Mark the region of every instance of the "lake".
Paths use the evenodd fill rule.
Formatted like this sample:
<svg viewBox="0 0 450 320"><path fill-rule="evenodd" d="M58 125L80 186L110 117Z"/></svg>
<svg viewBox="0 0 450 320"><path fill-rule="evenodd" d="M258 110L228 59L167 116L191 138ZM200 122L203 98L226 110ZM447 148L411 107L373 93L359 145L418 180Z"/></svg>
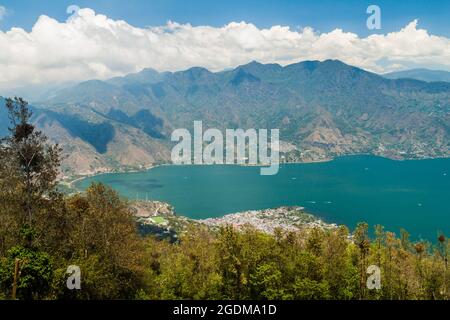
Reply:
<svg viewBox="0 0 450 320"><path fill-rule="evenodd" d="M380 224L385 226L387 230L399 233L400 228L406 229L415 239L424 238L434 241L439 231L450 234L450 159L442 159L397 161L371 156L349 156L322 163L296 164L285 164L281 166L278 174L273 176L260 176L260 167L224 165L202 166L160 166L144 172L132 173L104 174L82 180L75 185L84 190L93 180L110 185L122 195L130 199L150 199L168 202L174 206L178 214L197 219L220 216L230 213L253 209L261 209L295 205L303 206L308 211L328 222L344 224L352 228L360 221L365 221L371 225Z"/></svg>

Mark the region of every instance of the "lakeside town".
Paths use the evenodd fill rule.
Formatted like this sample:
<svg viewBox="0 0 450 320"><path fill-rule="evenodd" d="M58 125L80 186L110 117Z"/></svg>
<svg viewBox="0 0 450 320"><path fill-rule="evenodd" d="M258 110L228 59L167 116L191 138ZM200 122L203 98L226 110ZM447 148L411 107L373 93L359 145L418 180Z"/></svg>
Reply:
<svg viewBox="0 0 450 320"><path fill-rule="evenodd" d="M174 208L170 205L166 203L158 201L136 201L131 204L133 213L142 230L146 233L152 233L161 238L165 238L169 237L173 240L178 237L178 234L182 233L191 225L204 225L212 229L216 229L222 226L231 225L237 229L241 229L250 226L260 231L273 235L278 228L284 231L298 231L304 229L320 228L321 229L334 229L338 227L335 223L328 223L306 212L303 207L295 206L286 206L275 208L260 210L252 210L228 214L221 217L196 220L177 215Z"/></svg>

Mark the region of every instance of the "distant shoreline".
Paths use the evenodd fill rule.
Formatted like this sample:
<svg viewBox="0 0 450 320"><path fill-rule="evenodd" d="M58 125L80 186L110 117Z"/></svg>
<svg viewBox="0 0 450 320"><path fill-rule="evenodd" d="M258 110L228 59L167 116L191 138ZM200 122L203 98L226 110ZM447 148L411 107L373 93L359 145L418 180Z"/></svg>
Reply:
<svg viewBox="0 0 450 320"><path fill-rule="evenodd" d="M85 179L99 176L107 174L141 173L146 172L159 167L168 166L179 166L172 163L161 163L163 164L149 165L142 169L132 169L128 170L124 169L117 169L117 171L112 171L102 172L84 175L68 181L60 181L64 184L70 187L70 188L77 189L74 184ZM350 157L357 156L371 156L399 162L406 161L418 161L427 160L448 159L449 157L426 158L410 159L404 159L392 158L385 156L370 154L347 154L349 155L336 156L338 157L317 160L305 161L300 161L288 162L280 163L280 165L301 164L306 164L325 163L333 161L340 158ZM186 164L183 166L203 166L228 165L233 166L256 167L264 167L264 165L228 164Z"/></svg>
<svg viewBox="0 0 450 320"><path fill-rule="evenodd" d="M79 181L89 178L94 177L95 177L107 174L114 174L135 173L139 173L146 172L155 168L165 166L170 166L174 164L167 163L163 163L165 164L149 165L142 169L137 169L125 170L127 169L122 170L118 169L117 171L109 171L90 174L84 175L76 178L72 180L66 181L65 182L68 186L76 189L73 185Z"/></svg>
<svg viewBox="0 0 450 320"><path fill-rule="evenodd" d="M66 181L62 181L70 187L74 188L74 184L79 181L89 178L95 177L107 174L113 174L136 173L142 173L147 172L153 169L164 166L180 166L172 163L163 163L165 164L151 165L144 167L146 168L140 169L122 170L118 169L117 171L109 171L90 174L80 176L72 180ZM183 164L183 166L218 166L227 165L231 166L252 167L265 167L265 165L261 165L259 164L255 165L239 164ZM294 162L280 163L280 165L299 164L303 164L324 163L329 162L335 160L336 158L330 159L318 160L303 162Z"/></svg>

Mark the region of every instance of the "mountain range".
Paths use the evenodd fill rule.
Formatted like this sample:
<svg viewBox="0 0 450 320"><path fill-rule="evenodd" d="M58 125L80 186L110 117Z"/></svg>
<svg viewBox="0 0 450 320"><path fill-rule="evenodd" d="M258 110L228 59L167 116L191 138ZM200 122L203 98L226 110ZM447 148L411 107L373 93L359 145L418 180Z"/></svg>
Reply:
<svg viewBox="0 0 450 320"><path fill-rule="evenodd" d="M421 68L417 69L413 69L395 72L388 73L383 75L385 77L390 79L394 79L407 78L430 82L436 82L441 81L450 82L450 72L441 70L433 70Z"/></svg>
<svg viewBox="0 0 450 320"><path fill-rule="evenodd" d="M347 154L374 154L397 159L411 159L450 156L450 82L429 82L412 79L390 79L335 60L306 61L284 66L254 62L221 72L211 72L203 68L195 67L184 71L160 73L149 68L137 73L104 81L91 80L50 92L42 99L33 103L34 121L52 140L61 144L66 152L63 167L64 175L69 176L119 169L135 169L170 160L170 133L177 128L192 129L194 120L203 120L204 127L231 128L280 129L281 149L286 161L320 161ZM0 133L6 133L7 121L5 110L0 112Z"/></svg>

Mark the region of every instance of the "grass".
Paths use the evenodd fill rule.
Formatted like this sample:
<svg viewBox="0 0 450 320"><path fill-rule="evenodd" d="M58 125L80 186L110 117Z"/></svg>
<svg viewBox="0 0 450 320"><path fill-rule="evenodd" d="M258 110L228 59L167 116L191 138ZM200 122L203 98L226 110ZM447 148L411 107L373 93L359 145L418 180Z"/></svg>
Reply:
<svg viewBox="0 0 450 320"><path fill-rule="evenodd" d="M163 224L167 221L166 220L165 218L160 216L155 216L157 217L152 217L152 219L155 223L159 224Z"/></svg>

